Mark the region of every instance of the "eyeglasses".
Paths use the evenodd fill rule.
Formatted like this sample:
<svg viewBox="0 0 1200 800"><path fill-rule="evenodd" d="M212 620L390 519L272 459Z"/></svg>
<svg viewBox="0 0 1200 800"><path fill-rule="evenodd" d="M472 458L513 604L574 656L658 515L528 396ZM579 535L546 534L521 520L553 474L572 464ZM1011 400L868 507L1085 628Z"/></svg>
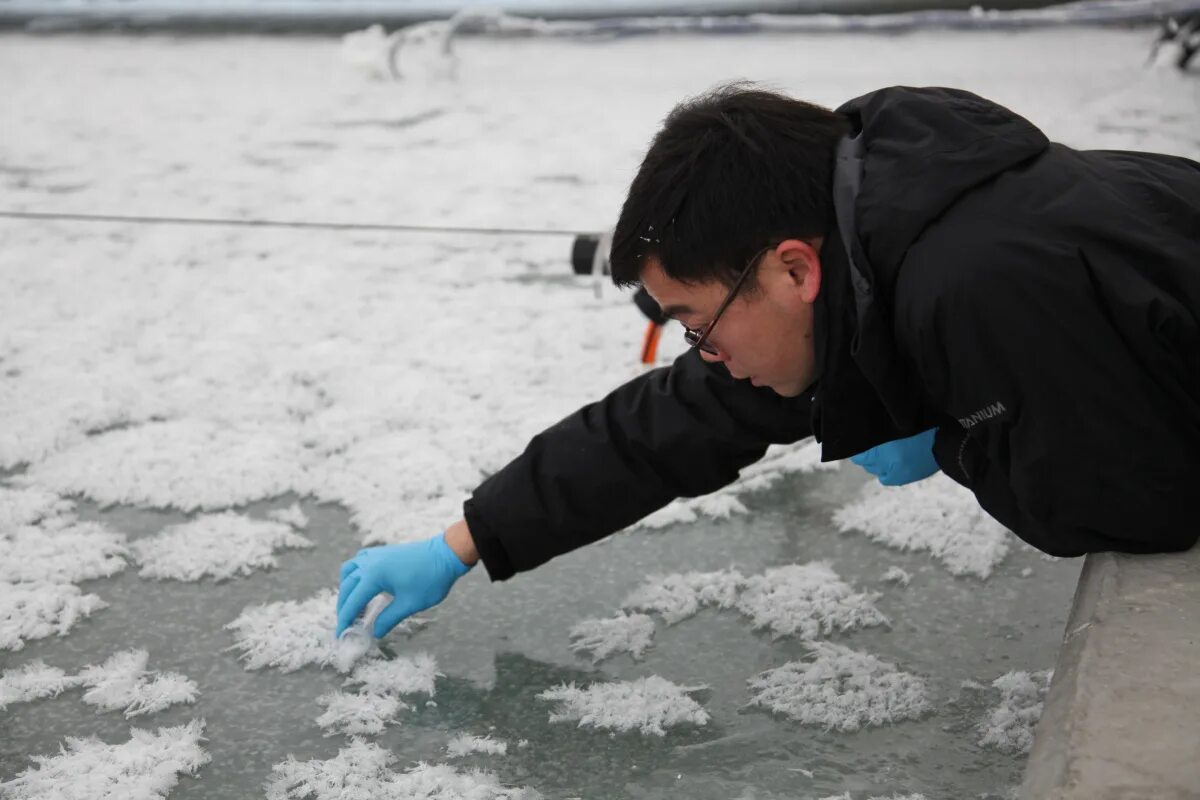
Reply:
<svg viewBox="0 0 1200 800"><path fill-rule="evenodd" d="M694 329L684 326L684 338L688 345L711 355L719 355L719 351L707 341L721 316L732 302L761 257L770 250L772 246L766 246L750 258L737 279L708 324L701 330Z"/></svg>

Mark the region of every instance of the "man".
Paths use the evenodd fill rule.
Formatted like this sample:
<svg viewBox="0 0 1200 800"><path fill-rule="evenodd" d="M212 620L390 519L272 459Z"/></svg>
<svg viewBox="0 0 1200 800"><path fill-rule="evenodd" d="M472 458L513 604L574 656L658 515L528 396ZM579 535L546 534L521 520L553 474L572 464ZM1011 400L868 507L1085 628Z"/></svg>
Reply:
<svg viewBox="0 0 1200 800"><path fill-rule="evenodd" d="M644 374L536 436L523 454L476 489L461 520L428 542L366 549L343 566L337 625L343 630L379 591L396 597L375 623L376 635L444 598L456 578L481 558L493 580L501 580L614 532L680 496L699 496L729 483L772 444L816 436L825 461L852 457L888 483L904 483L941 470L974 492L982 508L1034 547L1061 557L1106 550L1143 552L1187 550L1200 534L1200 509L1193 489L1200 467L1200 163L1157 154L1075 150L1051 142L1028 121L985 99L960 90L893 87L853 100L835 112L753 88L731 86L677 107L653 141L621 211L610 258L616 283L643 285L668 315L682 323L692 349L671 366Z"/></svg>

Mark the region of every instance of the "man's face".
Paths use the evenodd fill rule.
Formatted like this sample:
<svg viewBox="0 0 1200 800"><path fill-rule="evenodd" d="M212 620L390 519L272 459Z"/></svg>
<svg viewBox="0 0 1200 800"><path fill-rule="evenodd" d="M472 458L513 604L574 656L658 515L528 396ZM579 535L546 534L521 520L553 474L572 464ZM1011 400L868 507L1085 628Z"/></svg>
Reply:
<svg viewBox="0 0 1200 800"><path fill-rule="evenodd" d="M820 289L819 241L786 240L765 253L750 281L722 314L707 340L718 354L700 353L706 361L723 363L734 379L747 379L757 386L767 386L785 398L800 395L816 381L816 363L813 336L813 305ZM697 331L706 329L730 287L716 281L688 285L667 276L656 258L648 257L641 273L642 284L668 316Z"/></svg>

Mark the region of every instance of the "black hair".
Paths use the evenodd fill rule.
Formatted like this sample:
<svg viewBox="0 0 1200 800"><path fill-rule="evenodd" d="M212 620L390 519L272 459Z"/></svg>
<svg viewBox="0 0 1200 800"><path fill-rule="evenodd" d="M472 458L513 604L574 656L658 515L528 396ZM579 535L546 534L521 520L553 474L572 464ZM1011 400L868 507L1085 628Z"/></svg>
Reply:
<svg viewBox="0 0 1200 800"><path fill-rule="evenodd" d="M839 139L851 130L848 118L834 111L743 83L725 85L675 106L654 138L626 197L614 234L610 260L613 282L622 287L639 283L646 257L656 257L668 277L691 284L716 279L730 286L749 258L762 248L789 238L809 238L826 235L834 219L831 183L835 148Z"/></svg>

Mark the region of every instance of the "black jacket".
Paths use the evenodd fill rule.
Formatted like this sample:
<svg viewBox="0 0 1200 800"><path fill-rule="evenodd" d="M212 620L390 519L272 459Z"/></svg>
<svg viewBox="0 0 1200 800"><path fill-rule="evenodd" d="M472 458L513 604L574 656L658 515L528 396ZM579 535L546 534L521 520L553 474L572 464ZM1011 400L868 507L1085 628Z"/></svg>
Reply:
<svg viewBox="0 0 1200 800"><path fill-rule="evenodd" d="M854 129L839 149L833 187L838 223L822 245L823 285L815 311L819 383L805 396L787 399L737 380L689 352L668 367L644 374L536 436L523 454L479 486L465 506L466 519L491 578L503 579L627 526L677 497L705 494L733 481L741 468L760 458L768 445L817 436L824 460L842 459L885 441L937 426L935 456L945 473L973 491L984 510L1039 549L1059 556L1106 550L1143 552L1187 549L1200 537L1200 507L1192 487L1200 472L1200 163L1146 152L1079 151L1051 142L1028 121L993 103L960 90L894 87L867 95L842 106Z"/></svg>

